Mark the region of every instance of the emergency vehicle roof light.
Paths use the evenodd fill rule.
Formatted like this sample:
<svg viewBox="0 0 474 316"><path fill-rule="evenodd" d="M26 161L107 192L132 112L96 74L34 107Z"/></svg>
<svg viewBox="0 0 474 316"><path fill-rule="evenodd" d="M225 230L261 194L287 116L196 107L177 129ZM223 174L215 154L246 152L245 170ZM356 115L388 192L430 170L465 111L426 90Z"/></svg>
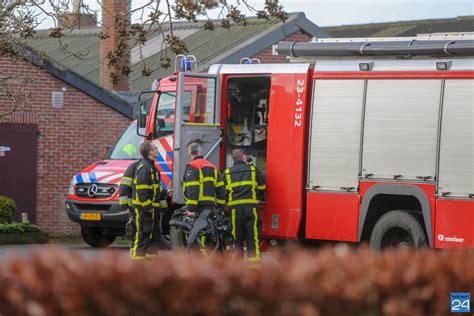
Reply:
<svg viewBox="0 0 474 316"><path fill-rule="evenodd" d="M191 71L194 64L194 68L198 67L197 66L196 58L194 55L190 55L186 56L181 54L176 56L175 61L175 73L179 71L178 70L177 66L179 61L179 70L180 72L184 72Z"/></svg>
<svg viewBox="0 0 474 316"><path fill-rule="evenodd" d="M157 91L155 90L159 87L158 86L160 80L159 79L155 79L152 84L151 87L151 91Z"/></svg>
<svg viewBox="0 0 474 316"><path fill-rule="evenodd" d="M245 57L240 59L240 64L260 64L260 60L256 58L251 58Z"/></svg>

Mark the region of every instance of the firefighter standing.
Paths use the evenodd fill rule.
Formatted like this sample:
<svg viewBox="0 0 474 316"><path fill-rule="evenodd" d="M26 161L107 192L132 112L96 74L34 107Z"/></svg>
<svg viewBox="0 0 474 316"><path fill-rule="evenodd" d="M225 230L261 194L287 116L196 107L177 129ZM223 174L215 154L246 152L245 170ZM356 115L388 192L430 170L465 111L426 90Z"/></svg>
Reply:
<svg viewBox="0 0 474 316"><path fill-rule="evenodd" d="M188 154L192 160L186 166L183 181L183 193L186 204L186 215L191 216L196 216L194 223L187 240L187 245L188 249L193 245L202 229L206 228L207 224L207 217L215 210L217 205L224 207L224 195L220 196L216 196L216 187L219 173L216 167L210 162L204 159L201 146L199 141L192 141L188 146ZM204 240L200 240L201 248L204 248Z"/></svg>
<svg viewBox="0 0 474 316"><path fill-rule="evenodd" d="M264 200L265 190L265 182L259 170L254 166L247 163L247 156L243 149L234 149L231 154L235 164L231 168L227 168L221 176L219 183L223 183L229 212L230 212L232 224L232 232L237 246L242 252L244 236L247 242L248 258L249 265L258 264L261 259L260 249L261 233L261 221L258 212L258 206L259 200Z"/></svg>
<svg viewBox="0 0 474 316"><path fill-rule="evenodd" d="M154 164L154 160L157 155L157 148L152 142L145 142L140 147L140 152L143 158L136 166L135 174L132 185L133 191L133 203L135 210L135 231L132 239L130 255L132 259L137 260L145 259L150 246L152 242L152 233L157 234L156 239L161 238L161 233L158 222L155 218L159 218L159 201L166 197L166 190L162 189L160 175Z"/></svg>

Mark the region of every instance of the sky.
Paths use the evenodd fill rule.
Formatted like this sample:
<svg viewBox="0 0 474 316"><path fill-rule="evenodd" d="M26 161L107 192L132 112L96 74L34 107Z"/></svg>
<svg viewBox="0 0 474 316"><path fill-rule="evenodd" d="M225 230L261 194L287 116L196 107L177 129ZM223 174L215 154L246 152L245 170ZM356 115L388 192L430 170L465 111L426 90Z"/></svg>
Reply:
<svg viewBox="0 0 474 316"><path fill-rule="evenodd" d="M474 0L279 0L287 12L304 12L307 18L319 26L330 26L371 23L427 19L450 18L461 16L474 15ZM263 8L264 0L248 0L257 10ZM89 5L92 9L99 9L98 0L83 0L85 4ZM45 19L38 29L45 29L53 27L52 21ZM132 8L148 2L148 0L132 0ZM211 18L218 18L219 10L210 11ZM242 10L249 16L254 15L248 10ZM228 0L229 3L235 3L239 0ZM139 19L138 13L132 19ZM49 10L48 6L43 9ZM246 9L242 5L241 9Z"/></svg>

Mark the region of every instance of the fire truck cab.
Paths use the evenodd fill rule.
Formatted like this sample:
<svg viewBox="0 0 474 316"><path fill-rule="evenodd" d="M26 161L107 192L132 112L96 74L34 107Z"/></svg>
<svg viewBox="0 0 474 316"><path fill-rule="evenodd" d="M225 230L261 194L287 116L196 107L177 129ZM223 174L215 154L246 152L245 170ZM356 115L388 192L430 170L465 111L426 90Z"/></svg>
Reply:
<svg viewBox="0 0 474 316"><path fill-rule="evenodd" d="M173 203L184 204L181 187L184 168L188 160L186 146L190 140L201 139L206 158L222 169L232 165L231 150L236 147L245 149L266 178L267 196L261 207L264 239L327 240L353 242L369 242L376 250L392 246L429 246L437 248L473 248L474 241L474 40L435 40L370 42L357 40L336 42L280 43L277 48L278 53L296 57L296 63L268 64L212 65L206 74L182 72L161 81L146 119L138 118L146 137L161 144L165 128L174 137L163 152L162 168L174 187ZM174 124L164 122L158 101L171 90L176 96L175 111L170 111Z"/></svg>

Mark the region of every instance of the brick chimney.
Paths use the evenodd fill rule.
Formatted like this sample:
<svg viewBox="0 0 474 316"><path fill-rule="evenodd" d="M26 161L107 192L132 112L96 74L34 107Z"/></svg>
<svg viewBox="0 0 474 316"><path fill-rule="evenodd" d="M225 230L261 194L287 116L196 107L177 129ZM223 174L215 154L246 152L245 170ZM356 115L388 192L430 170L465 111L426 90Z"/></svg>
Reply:
<svg viewBox="0 0 474 316"><path fill-rule="evenodd" d="M111 70L109 69L107 55L110 52L116 47L119 41L119 38L115 29L115 16L125 16L130 10L130 0L102 0L102 32L109 37L101 41L100 73L100 82L101 86L110 91L123 92L128 92L129 88L128 77L121 76L116 84L113 86L110 76ZM127 56L125 58L129 59L131 57Z"/></svg>
<svg viewBox="0 0 474 316"><path fill-rule="evenodd" d="M97 18L95 14L83 13L80 12L81 4L82 0L72 0L72 9L71 13L67 13L59 16L60 26L71 29L93 28L97 27Z"/></svg>

